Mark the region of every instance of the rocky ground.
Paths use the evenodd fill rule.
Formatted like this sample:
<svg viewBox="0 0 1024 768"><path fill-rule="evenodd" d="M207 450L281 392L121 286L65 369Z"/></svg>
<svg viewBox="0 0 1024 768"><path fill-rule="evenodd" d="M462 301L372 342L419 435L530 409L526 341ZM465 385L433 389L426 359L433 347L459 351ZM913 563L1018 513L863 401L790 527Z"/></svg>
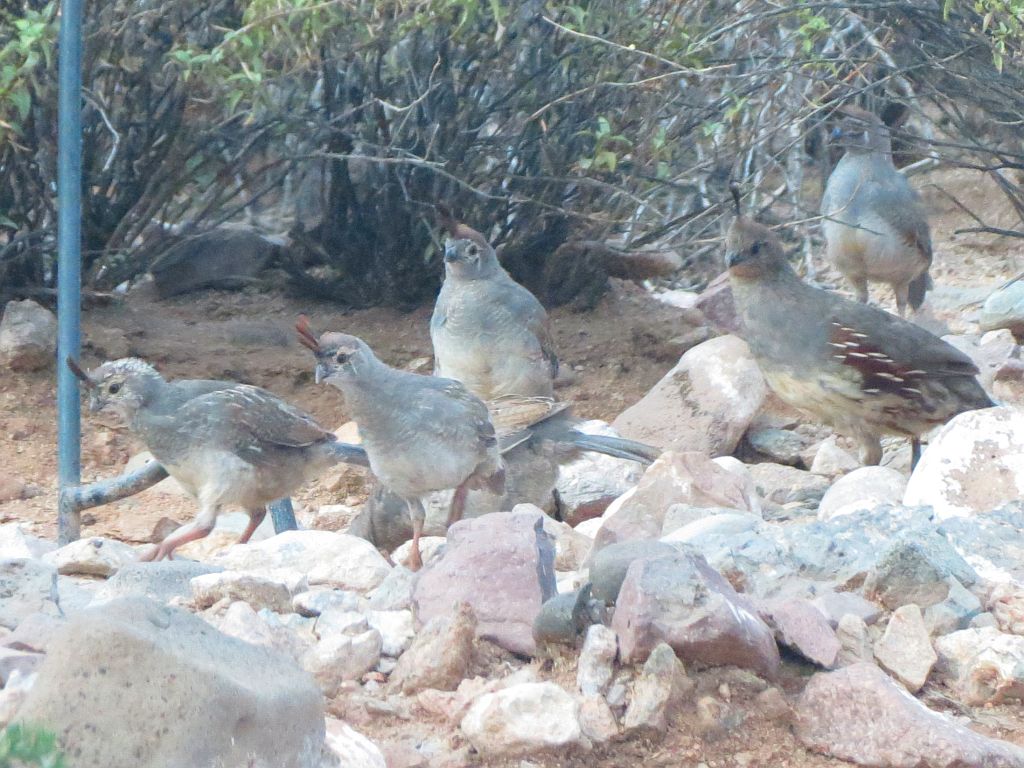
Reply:
<svg viewBox="0 0 1024 768"><path fill-rule="evenodd" d="M1024 282L996 290L1017 271L1012 243L987 236L952 236L971 221L935 189L948 189L1002 225L1012 222L995 189L978 177L942 170L917 181L935 211L936 289L921 320L979 361L984 385L1004 406L959 417L935 434L913 475L905 441L888 441L883 467L859 468L848 441L788 410L771 396L742 341L714 330L717 295L665 294L619 283L593 313L554 312L554 330L568 374L560 393L582 414L669 449L649 468L587 456L562 469L559 520L531 506L470 519L423 543L427 566L415 575L405 567L408 545L384 551L347 530L367 498L363 470L339 467L296 498L302 530L275 536L266 524L248 545L232 545L245 520L225 514L215 532L170 563L136 563L139 548L195 508L169 481L123 502L87 512L81 541L56 549L51 317L31 304L8 307L0 332L0 349L9 367L0 384L0 719L51 723L65 742L71 765L113 765L133 754L133 765L400 766L660 765L731 766L1024 766L1024 458L1024 366L1015 334L1024 330ZM85 314L86 363L127 354L146 356L170 376L228 377L268 387L336 427L347 420L335 390L313 386L308 356L292 342L289 327L298 310L309 312L317 326L361 334L392 364L428 369L428 311L343 313L276 294L207 292L160 302L142 285L117 304ZM141 449L110 416L84 418L84 475L88 479L120 473Z"/></svg>

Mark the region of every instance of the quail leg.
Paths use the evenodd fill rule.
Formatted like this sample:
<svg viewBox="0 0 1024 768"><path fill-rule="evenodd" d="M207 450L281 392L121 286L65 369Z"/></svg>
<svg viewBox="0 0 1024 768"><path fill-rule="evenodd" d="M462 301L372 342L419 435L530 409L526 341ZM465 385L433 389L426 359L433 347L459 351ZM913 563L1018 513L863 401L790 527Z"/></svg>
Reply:
<svg viewBox="0 0 1024 768"><path fill-rule="evenodd" d="M905 318L907 314L907 308L909 301L909 285L903 285L901 286L894 286L894 290L898 313L901 318Z"/></svg>
<svg viewBox="0 0 1024 768"><path fill-rule="evenodd" d="M911 440L911 472L915 469L921 457L922 451L920 440L915 438Z"/></svg>
<svg viewBox="0 0 1024 768"><path fill-rule="evenodd" d="M266 507L260 507L247 510L249 517L249 522L246 528L241 535L237 543L247 543L255 531L265 518L267 511Z"/></svg>
<svg viewBox="0 0 1024 768"><path fill-rule="evenodd" d="M867 279L859 277L855 278L851 277L849 280L854 290L857 301L864 303L868 303L869 295Z"/></svg>
<svg viewBox="0 0 1024 768"><path fill-rule="evenodd" d="M450 506L447 521L447 528L462 519L465 509L466 500L468 495L468 480L458 486L455 490Z"/></svg>
<svg viewBox="0 0 1024 768"><path fill-rule="evenodd" d="M409 568L413 571L417 571L421 569L423 564L419 544L425 521L425 511L420 499L408 499L406 502L408 507L413 529L413 534L411 551L409 561Z"/></svg>
<svg viewBox="0 0 1024 768"><path fill-rule="evenodd" d="M213 529L219 508L214 508L203 509L194 521L179 528L163 540L155 550L140 557L141 561L158 561L165 558L172 559L172 553L178 547L184 544L207 536Z"/></svg>

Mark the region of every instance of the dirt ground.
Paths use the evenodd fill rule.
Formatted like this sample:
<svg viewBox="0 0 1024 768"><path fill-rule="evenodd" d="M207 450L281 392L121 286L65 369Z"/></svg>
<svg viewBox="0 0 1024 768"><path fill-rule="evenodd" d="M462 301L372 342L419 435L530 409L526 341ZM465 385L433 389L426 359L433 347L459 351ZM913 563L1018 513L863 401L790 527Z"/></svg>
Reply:
<svg viewBox="0 0 1024 768"><path fill-rule="evenodd" d="M91 366L105 358L133 355L152 361L168 377L227 378L263 386L306 409L332 429L347 421L343 400L334 388L314 385L309 354L294 342L292 328L297 313L307 312L317 330L340 330L363 337L388 364L429 371L428 305L406 314L384 308L347 313L334 304L305 302L278 292L207 292L161 301L143 284L117 304L85 310L83 319L84 361ZM609 420L638 399L676 362L681 348L679 337L691 328L681 322L681 311L655 300L640 286L618 282L591 313L554 310L551 321L564 368L574 380L559 391L562 397L576 402L579 415ZM995 226L1016 226L1013 214L995 184L975 172L944 169L913 179L931 209L935 259L929 314L955 332L973 330L972 317L989 291L1024 268L1020 241L988 235L954 235L953 230L977 224L942 191L952 194ZM531 764L574 766L690 765L711 768L762 766L801 768L842 764L835 760L808 754L795 741L786 722L767 721L748 708L754 693L740 689L729 707L739 713L732 727L708 730L691 711L682 714L664 742L631 741L587 754ZM0 503L0 522L19 521L37 535L54 538L56 513L55 389L52 372L26 375L0 372L0 472L30 483L32 498ZM85 513L82 534L111 536L133 543L149 541L156 521L165 516L185 522L195 511L191 501L158 486L135 497ZM91 480L119 473L127 459L142 449L110 415L84 414L82 428L83 480ZM429 718L378 717L354 725L382 743L408 742L435 732L439 724ZM989 732L1024 744L1024 727L1012 708L965 713ZM362 490L358 482L343 489L317 482L295 497L300 511L326 503L360 502ZM798 691L808 670L788 664L783 686L789 693ZM875 287L872 299L892 308L887 288ZM838 276L825 270L821 277L826 284L839 285ZM703 684L722 699L713 675Z"/></svg>

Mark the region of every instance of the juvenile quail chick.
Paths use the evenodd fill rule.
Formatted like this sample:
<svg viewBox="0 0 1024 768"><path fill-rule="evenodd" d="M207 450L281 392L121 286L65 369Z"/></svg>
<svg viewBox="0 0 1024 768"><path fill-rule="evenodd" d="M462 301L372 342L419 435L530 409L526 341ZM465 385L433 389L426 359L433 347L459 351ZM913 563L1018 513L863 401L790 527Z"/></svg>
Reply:
<svg viewBox="0 0 1024 768"><path fill-rule="evenodd" d="M504 490L504 470L495 433L486 405L456 381L397 370L380 361L360 338L340 333L325 333L317 340L304 317L297 326L300 341L316 354L316 383L326 382L341 389L352 416L358 426L373 474L407 504L413 527L411 566L414 570L422 566L419 543L426 514L420 497L432 491L455 488L448 521L450 525L461 518L469 489L486 488L499 496Z"/></svg>
<svg viewBox="0 0 1024 768"><path fill-rule="evenodd" d="M893 164L890 131L876 115L854 106L846 106L839 111L844 117L832 138L847 150L831 174L822 198L821 209L829 259L854 287L859 302L868 301L868 281L888 282L894 290L899 314L905 316L907 305L916 310L921 306L931 282L928 273L932 260L931 238L926 213L917 193Z"/></svg>
<svg viewBox="0 0 1024 768"><path fill-rule="evenodd" d="M289 494L338 460L336 437L303 412L261 388L228 382L202 381L168 382L149 364L133 357L107 362L88 374L69 358L68 364L89 391L91 411L96 412L108 407L116 412L153 455L199 504L198 518L167 536L144 560L169 558L178 546L209 535L222 508L236 505L247 511L250 520L238 542L247 542L266 514L266 505Z"/></svg>
<svg viewBox="0 0 1024 768"><path fill-rule="evenodd" d="M442 207L442 222L449 234L445 247L445 280L436 302L430 325L431 338L435 354L436 375L461 381L470 391L485 400L507 395L552 397L558 364L546 311L532 293L512 279L499 262L495 251L481 233L457 221Z"/></svg>
<svg viewBox="0 0 1024 768"><path fill-rule="evenodd" d="M919 436L961 412L994 405L976 380L977 368L968 357L919 326L885 312L803 283L787 262L780 241L769 229L740 215L738 194L736 190L737 215L728 232L725 255L734 298L744 329L743 334L769 385L783 400L860 441L862 463L878 464L882 455L880 436L889 434L910 437L913 442L916 463Z"/></svg>

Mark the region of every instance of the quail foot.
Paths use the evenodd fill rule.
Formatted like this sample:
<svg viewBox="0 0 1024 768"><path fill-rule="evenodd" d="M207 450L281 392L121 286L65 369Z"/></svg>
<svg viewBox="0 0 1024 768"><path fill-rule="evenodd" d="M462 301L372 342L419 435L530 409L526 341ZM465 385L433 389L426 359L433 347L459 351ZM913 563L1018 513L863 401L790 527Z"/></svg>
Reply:
<svg viewBox="0 0 1024 768"><path fill-rule="evenodd" d="M251 518L238 542L247 542L266 514L266 504L286 496L339 460L337 438L306 414L267 391L253 386L217 381L167 381L153 366L135 357L106 362L89 373L69 358L67 363L88 390L91 412L109 408L117 413L151 453L200 505L197 519L169 534L144 560L170 558L176 547L208 535L224 507L242 507Z"/></svg>
<svg viewBox="0 0 1024 768"><path fill-rule="evenodd" d="M931 282L928 271L932 261L932 245L926 213L917 193L893 164L889 129L876 115L854 106L846 106L838 110L843 119L833 133L833 140L846 151L828 179L821 203L828 258L853 286L859 301L867 302L869 281L885 282L893 287L900 316L904 316L908 305L915 310L920 308Z"/></svg>
<svg viewBox="0 0 1024 768"><path fill-rule="evenodd" d="M311 332L307 319L301 318L297 326L300 342L316 355L316 380L341 388L352 417L357 423L372 471L382 485L405 500L413 526L411 567L416 570L423 564L418 546L426 514L420 497L434 490L455 489L448 520L449 525L461 518L469 489L486 488L499 496L504 490L504 471L497 438L486 405L457 381L396 370L381 362L361 339L341 333L325 333L318 338Z"/></svg>
<svg viewBox="0 0 1024 768"><path fill-rule="evenodd" d="M882 455L880 436L887 435L908 436L913 442L915 463L919 452L918 440L922 434L962 412L994 405L975 378L978 370L968 357L917 325L876 308L806 284L798 277L787 261L780 241L768 228L741 215L738 191L734 190L737 210L726 239L726 258L732 290L745 338L770 387L785 401L858 440L863 464L878 464Z"/></svg>

